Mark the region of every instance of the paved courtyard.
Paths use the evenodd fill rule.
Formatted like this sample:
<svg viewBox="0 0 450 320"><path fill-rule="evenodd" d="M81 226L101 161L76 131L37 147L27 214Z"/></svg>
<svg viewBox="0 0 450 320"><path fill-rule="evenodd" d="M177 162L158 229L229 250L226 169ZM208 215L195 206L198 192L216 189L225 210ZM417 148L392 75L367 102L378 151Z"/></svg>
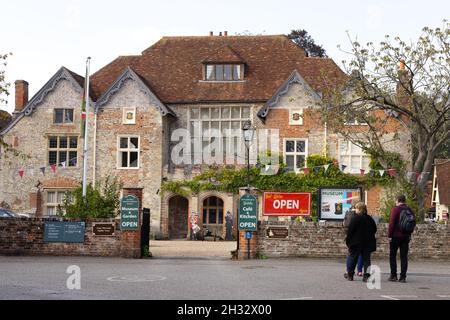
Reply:
<svg viewBox="0 0 450 320"><path fill-rule="evenodd" d="M411 261L407 284L387 282L389 267L387 260L373 260L381 269L381 289L369 289L359 278L351 283L343 278L344 266L344 259L276 259L241 261L231 261L229 251L235 248L235 242L209 242L182 241L180 242L151 242L154 258L137 260L116 258L68 257L12 257L0 256L0 299L161 299L201 300L208 299L255 300L277 299L300 300L334 299L421 300L450 300L450 261ZM73 265L79 266L81 274L81 289L68 290L67 281L70 274L66 273L68 267Z"/></svg>
<svg viewBox="0 0 450 320"><path fill-rule="evenodd" d="M235 250L237 246L237 242L231 241L194 241L182 240L176 241L170 240L172 241L150 241L150 250L155 258L173 257L186 258L222 259L231 258L231 251Z"/></svg>

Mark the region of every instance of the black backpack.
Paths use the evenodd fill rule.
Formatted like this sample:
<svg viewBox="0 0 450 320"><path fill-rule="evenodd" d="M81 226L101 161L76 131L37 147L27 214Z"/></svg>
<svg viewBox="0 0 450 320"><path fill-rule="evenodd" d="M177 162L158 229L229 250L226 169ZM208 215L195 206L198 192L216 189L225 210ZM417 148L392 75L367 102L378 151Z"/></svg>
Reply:
<svg viewBox="0 0 450 320"><path fill-rule="evenodd" d="M410 208L406 207L405 207L401 209L400 214L399 223L400 231L404 234L412 234L415 229L416 223L416 219L414 214Z"/></svg>

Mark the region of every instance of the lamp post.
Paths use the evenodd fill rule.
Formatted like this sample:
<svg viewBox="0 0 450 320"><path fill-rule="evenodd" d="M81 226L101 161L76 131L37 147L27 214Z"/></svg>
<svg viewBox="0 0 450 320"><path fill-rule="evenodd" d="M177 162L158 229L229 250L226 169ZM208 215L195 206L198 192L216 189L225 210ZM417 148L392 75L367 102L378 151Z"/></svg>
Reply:
<svg viewBox="0 0 450 320"><path fill-rule="evenodd" d="M255 129L252 125L251 121L247 119L247 121L243 123L242 127L244 140L247 151L247 184L248 192L250 189L250 170L249 151L250 146L252 143L255 131Z"/></svg>
<svg viewBox="0 0 450 320"><path fill-rule="evenodd" d="M250 193L250 168L249 153L249 149L254 137L255 129L252 125L251 121L247 119L247 121L243 123L242 127L244 140L247 151L247 193ZM248 232L246 232L247 244L247 256L249 260L250 258L250 239L247 235ZM239 248L239 240L238 242L238 250Z"/></svg>

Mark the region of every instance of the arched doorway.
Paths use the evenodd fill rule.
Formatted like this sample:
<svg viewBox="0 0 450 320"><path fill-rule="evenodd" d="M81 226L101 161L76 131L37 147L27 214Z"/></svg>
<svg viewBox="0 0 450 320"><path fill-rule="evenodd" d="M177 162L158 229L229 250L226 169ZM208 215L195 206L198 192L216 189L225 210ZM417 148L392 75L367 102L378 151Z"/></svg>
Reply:
<svg viewBox="0 0 450 320"><path fill-rule="evenodd" d="M183 239L187 238L188 234L188 221L189 203L187 199L181 196L173 196L169 201L169 239Z"/></svg>
<svg viewBox="0 0 450 320"><path fill-rule="evenodd" d="M202 206L203 220L203 228L209 230L212 235L221 236L223 235L224 225L224 205L223 200L215 196L212 196L204 199Z"/></svg>

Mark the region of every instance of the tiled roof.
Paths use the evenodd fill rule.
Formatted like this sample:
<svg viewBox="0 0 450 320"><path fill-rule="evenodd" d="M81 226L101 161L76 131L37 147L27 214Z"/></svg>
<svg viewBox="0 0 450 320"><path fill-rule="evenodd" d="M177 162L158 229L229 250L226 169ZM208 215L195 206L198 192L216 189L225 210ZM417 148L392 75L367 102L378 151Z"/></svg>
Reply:
<svg viewBox="0 0 450 320"><path fill-rule="evenodd" d="M441 204L450 205L450 159L443 160L436 160L435 162L437 178L438 187L439 195L439 201Z"/></svg>
<svg viewBox="0 0 450 320"><path fill-rule="evenodd" d="M267 101L296 69L315 91L320 91L325 83L335 84L345 79L345 75L331 59L325 58L307 58L304 51L283 35L274 36L224 36L190 37L164 37L154 45L147 49L139 56L121 56L92 75L91 80L94 96L98 99L122 73L127 66L131 67L164 103L178 103L222 101L231 102L244 102ZM202 80L204 62L239 62L246 63L245 78L243 82L230 82L210 83Z"/></svg>

